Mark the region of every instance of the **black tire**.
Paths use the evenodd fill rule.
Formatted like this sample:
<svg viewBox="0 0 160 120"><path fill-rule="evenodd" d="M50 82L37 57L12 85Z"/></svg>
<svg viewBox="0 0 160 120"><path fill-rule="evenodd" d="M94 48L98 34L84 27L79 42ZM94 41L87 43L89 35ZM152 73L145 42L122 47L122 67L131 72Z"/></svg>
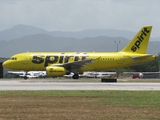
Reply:
<svg viewBox="0 0 160 120"><path fill-rule="evenodd" d="M24 76L25 81L27 79L29 78L26 76Z"/></svg>
<svg viewBox="0 0 160 120"><path fill-rule="evenodd" d="M74 79L79 79L79 75L77 74L75 74L71 77Z"/></svg>

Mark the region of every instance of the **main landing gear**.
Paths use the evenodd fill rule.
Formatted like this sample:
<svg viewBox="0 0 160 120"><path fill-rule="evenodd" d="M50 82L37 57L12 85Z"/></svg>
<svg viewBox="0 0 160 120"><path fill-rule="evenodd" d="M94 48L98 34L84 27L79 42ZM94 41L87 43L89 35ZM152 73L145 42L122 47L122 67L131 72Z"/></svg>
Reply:
<svg viewBox="0 0 160 120"><path fill-rule="evenodd" d="M26 71L24 78L26 80L27 78L28 80L27 73Z"/></svg>
<svg viewBox="0 0 160 120"><path fill-rule="evenodd" d="M79 79L79 74L75 74L71 77L74 79Z"/></svg>
<svg viewBox="0 0 160 120"><path fill-rule="evenodd" d="M26 76L24 76L25 81L27 79L29 78Z"/></svg>

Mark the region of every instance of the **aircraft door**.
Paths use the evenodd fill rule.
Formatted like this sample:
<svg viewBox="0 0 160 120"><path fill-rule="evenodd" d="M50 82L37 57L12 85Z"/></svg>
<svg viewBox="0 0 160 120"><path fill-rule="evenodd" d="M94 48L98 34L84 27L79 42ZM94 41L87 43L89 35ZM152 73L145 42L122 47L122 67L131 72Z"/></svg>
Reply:
<svg viewBox="0 0 160 120"><path fill-rule="evenodd" d="M25 68L27 70L31 70L32 68L32 67L29 61L31 59L28 57L24 56L22 62L23 68Z"/></svg>
<svg viewBox="0 0 160 120"><path fill-rule="evenodd" d="M129 61L130 57L129 55L123 55L123 63L125 64L127 61L128 59Z"/></svg>

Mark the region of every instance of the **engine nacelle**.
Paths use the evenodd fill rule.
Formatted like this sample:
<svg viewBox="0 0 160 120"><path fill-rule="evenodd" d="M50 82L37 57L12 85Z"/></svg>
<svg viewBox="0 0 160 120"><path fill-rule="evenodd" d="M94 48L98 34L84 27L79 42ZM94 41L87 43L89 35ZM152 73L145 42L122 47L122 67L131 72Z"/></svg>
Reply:
<svg viewBox="0 0 160 120"><path fill-rule="evenodd" d="M63 67L53 66L49 66L47 67L46 68L46 72L47 76L62 76L66 74L66 69Z"/></svg>

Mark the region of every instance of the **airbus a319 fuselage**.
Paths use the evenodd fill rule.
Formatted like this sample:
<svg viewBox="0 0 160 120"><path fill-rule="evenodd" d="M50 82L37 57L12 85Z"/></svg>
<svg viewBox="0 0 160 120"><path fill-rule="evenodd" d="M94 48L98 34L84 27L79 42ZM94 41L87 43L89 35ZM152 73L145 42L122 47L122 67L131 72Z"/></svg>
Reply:
<svg viewBox="0 0 160 120"><path fill-rule="evenodd" d="M30 52L22 53L14 55L8 60L3 63L3 67L14 70L33 71L43 71L45 70L48 76L62 76L71 72L74 72L73 79L78 79L79 77L78 73L80 72L89 71L95 71L106 70L110 69L123 67L137 64L155 59L155 55L146 54L146 51L148 44L152 26L144 26L131 41L124 49L118 52Z"/></svg>

